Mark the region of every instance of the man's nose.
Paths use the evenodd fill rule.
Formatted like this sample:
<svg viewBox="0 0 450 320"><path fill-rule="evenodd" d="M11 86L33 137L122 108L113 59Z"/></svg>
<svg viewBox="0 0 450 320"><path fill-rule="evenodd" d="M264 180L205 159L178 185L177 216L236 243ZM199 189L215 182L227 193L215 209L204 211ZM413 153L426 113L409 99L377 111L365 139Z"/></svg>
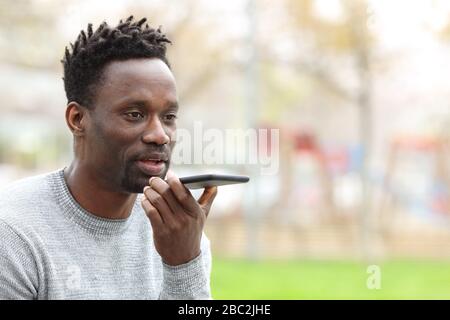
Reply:
<svg viewBox="0 0 450 320"><path fill-rule="evenodd" d="M159 145L161 145L166 144L170 142L170 138L169 136L164 129L159 118L155 116L151 118L151 119L142 137L143 142L146 143L155 143Z"/></svg>

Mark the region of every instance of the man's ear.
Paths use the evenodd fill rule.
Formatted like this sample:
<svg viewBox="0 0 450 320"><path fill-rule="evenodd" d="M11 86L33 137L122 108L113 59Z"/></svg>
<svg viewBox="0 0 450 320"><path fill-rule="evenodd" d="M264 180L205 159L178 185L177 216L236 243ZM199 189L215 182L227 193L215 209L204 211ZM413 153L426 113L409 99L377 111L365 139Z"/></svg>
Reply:
<svg viewBox="0 0 450 320"><path fill-rule="evenodd" d="M86 123L87 110L78 103L73 101L67 105L65 116L67 124L72 133L76 136L83 136L85 131Z"/></svg>

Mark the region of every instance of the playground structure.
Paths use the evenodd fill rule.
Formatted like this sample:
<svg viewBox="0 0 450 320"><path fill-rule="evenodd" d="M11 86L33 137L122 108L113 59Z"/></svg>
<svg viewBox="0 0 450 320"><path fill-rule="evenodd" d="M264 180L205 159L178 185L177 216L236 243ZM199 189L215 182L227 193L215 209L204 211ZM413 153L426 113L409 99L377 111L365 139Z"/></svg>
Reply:
<svg viewBox="0 0 450 320"><path fill-rule="evenodd" d="M305 257L310 258L359 258L361 224L358 218L360 196L357 169L359 165L359 151L357 146L327 146L318 142L312 133L290 134L292 143L280 147L281 161L279 191L277 201L265 205L261 198L263 211L257 223L257 239L250 239L245 228L245 220L239 207L234 212L209 221L206 231L219 254L235 256L245 256L245 242L258 241L258 256L277 258ZM372 202L369 220L370 229L362 231L370 233L370 246L374 257L415 257L450 258L450 184L448 167L450 156L448 138L443 136L395 136L389 146L385 170L371 178Z"/></svg>

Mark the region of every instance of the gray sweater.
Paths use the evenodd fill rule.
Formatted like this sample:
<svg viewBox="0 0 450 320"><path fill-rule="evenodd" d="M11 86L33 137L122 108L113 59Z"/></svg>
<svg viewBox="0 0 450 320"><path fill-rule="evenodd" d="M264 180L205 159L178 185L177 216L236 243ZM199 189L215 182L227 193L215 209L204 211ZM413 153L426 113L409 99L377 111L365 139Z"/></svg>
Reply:
<svg viewBox="0 0 450 320"><path fill-rule="evenodd" d="M141 193L137 198L129 218L121 220L111 220L98 217L88 212L80 206L72 196L65 181L62 169L50 173L20 180L8 186L0 192L0 299L211 299L209 278L211 269L211 257L209 241L203 233L200 256L185 264L178 266L170 266L163 263L154 246L151 225L140 204Z"/></svg>

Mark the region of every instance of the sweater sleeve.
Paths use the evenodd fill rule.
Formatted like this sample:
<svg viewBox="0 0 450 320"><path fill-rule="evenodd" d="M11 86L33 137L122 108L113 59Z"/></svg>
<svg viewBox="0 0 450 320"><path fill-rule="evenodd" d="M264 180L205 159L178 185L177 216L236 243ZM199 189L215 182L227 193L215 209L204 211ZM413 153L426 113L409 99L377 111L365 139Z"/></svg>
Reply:
<svg viewBox="0 0 450 320"><path fill-rule="evenodd" d="M29 247L16 231L1 219L0 221L0 300L36 299L37 295L38 281L36 264L31 251Z"/></svg>
<svg viewBox="0 0 450 320"><path fill-rule="evenodd" d="M212 259L209 240L203 233L201 248L201 253L195 258L185 264L175 266L171 266L163 263L163 279L162 290L159 299L166 300L208 300L212 299L210 288L210 279Z"/></svg>

